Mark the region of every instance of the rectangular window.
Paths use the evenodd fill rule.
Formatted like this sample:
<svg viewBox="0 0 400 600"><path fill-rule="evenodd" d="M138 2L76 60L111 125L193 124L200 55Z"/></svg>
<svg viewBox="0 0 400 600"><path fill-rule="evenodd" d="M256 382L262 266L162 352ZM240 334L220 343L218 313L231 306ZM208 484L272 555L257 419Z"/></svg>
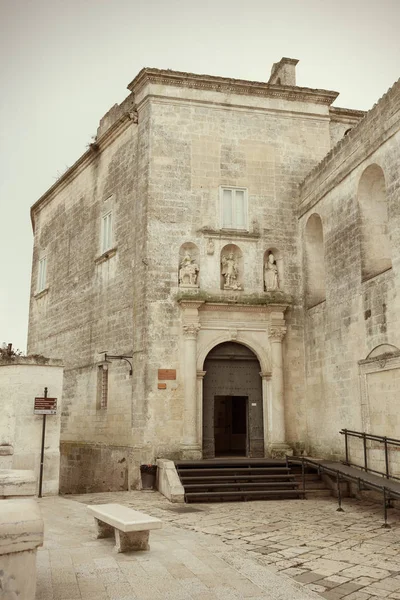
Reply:
<svg viewBox="0 0 400 600"><path fill-rule="evenodd" d="M47 257L43 257L43 258L39 260L38 279L37 288L37 292L40 292L46 289L47 267Z"/></svg>
<svg viewBox="0 0 400 600"><path fill-rule="evenodd" d="M112 249L112 210L102 217L101 245L101 252L102 254L108 250Z"/></svg>
<svg viewBox="0 0 400 600"><path fill-rule="evenodd" d="M108 364L104 364L99 366L98 371L98 382L97 405L97 409L106 409L108 402Z"/></svg>
<svg viewBox="0 0 400 600"><path fill-rule="evenodd" d="M221 188L221 202L222 228L229 229L247 230L247 190L240 188Z"/></svg>

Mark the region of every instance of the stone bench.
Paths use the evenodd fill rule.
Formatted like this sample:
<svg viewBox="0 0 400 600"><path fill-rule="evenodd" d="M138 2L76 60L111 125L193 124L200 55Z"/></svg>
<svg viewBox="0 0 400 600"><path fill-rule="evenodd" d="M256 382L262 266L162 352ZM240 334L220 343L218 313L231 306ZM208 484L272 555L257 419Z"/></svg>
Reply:
<svg viewBox="0 0 400 600"><path fill-rule="evenodd" d="M36 549L43 544L43 521L41 517L39 506L34 499L16 499L14 500L0 500L0 598L19 598L23 600L34 600L36 585Z"/></svg>
<svg viewBox="0 0 400 600"><path fill-rule="evenodd" d="M97 527L97 539L115 536L115 550L118 552L123 552L131 550L149 550L149 532L153 529L159 529L163 526L161 520L118 504L105 504L101 505L93 505L87 506L88 510L94 517Z"/></svg>

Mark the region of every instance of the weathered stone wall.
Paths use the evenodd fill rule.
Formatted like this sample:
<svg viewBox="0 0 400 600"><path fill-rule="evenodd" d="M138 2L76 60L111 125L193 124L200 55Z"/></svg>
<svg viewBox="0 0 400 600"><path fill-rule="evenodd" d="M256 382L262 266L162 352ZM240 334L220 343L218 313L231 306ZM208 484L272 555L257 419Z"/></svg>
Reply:
<svg viewBox="0 0 400 600"><path fill-rule="evenodd" d="M53 359L33 358L15 356L6 361L0 360L0 469L17 469L34 471L38 482L39 477L43 415L34 415L34 397L43 397L45 387L48 387L48 396L57 398L57 414L46 416L46 431L42 495L58 494L59 486L60 454L59 450L62 403L63 368L61 362Z"/></svg>
<svg viewBox="0 0 400 600"><path fill-rule="evenodd" d="M62 491L90 491L128 488L137 484L139 463L152 462L158 457L178 458L182 452L185 376L185 348L182 332L182 310L177 302L179 263L183 248L193 248L199 265L200 292L231 301L264 294L264 265L270 249L276 258L281 289L291 301L285 315L287 332L283 341L286 427L286 438L298 451L309 444L318 449L318 417L306 415L322 390L324 356L330 356L323 344L322 324L327 320L324 307L316 306L305 315L316 322L306 328L306 341L319 347L306 353L310 399L306 404L305 379L302 236L298 224L298 185L326 155L344 130L357 123L363 113L329 108L337 93L320 90L268 86L264 84L144 69L129 87L133 93L119 106L113 107L101 121L95 144L32 209L35 231L28 350L61 357L65 364L64 406L61 431ZM274 309L268 309L268 316L248 316L246 312L221 311L214 329L223 328L222 340L258 340L260 364L271 365L268 332ZM248 231L238 233L221 230L220 186L243 187L248 191ZM242 290L233 292L221 289L221 255L233 244L238 252ZM107 410L99 409L99 366L105 353L132 355L133 374L130 378L127 363L114 361L108 365L109 393ZM109 208L113 209L115 245L102 257L100 250L101 215ZM321 165L304 185L301 228L320 179ZM42 256L48 256L48 289L36 295L37 265ZM325 241L335 255L331 269L344 270L336 237ZM176 369L177 378L158 388L159 368ZM379 298L370 290L367 303L379 306ZM200 332L199 341L216 338L209 330ZM201 316L202 326L213 327L211 318ZM350 218L339 207L333 218ZM271 373L264 368L264 392ZM330 352L341 353L335 338ZM331 324L332 335L337 336L337 327ZM339 376L346 378L346 365ZM355 139L353 131L347 137Z"/></svg>
<svg viewBox="0 0 400 600"><path fill-rule="evenodd" d="M316 105L257 99L257 111L250 105L244 109L245 98L229 97L230 108L215 104L218 94L185 91L186 99L182 99L182 91L167 86L154 89L150 86L149 93L158 93L161 99L151 99L151 152L148 199L148 250L149 273L147 291L149 317L148 344L148 395L151 414L147 422L147 438L155 441L155 454L162 456L178 453L181 439L184 373L180 372L182 346L180 312L174 298L178 291L179 248L186 242L193 242L199 249L200 289L220 294L220 257L223 246L234 243L241 249L244 265L244 292L249 293L263 293L263 261L267 248L277 249L280 259L280 277L283 290L295 297L295 305L287 312L288 330L285 342L285 383L288 439L293 442L304 442L306 427L304 398L304 373L302 327L302 312L299 304L300 267L297 251L296 195L299 182L308 171L330 148L328 109ZM248 189L248 218L250 235L228 235L221 230L219 192L220 185L242 186ZM157 370L162 367L178 370L177 388L164 390L157 390ZM206 253L209 239L214 243L214 254ZM265 334L265 345L270 344ZM228 300L230 294L222 291Z"/></svg>
<svg viewBox="0 0 400 600"><path fill-rule="evenodd" d="M388 344L400 348L399 266L400 262L400 218L398 209L400 198L399 148L400 144L400 82L398 82L346 137L333 149L319 166L310 173L301 188L300 209L300 228L303 245L307 220L314 213L322 218L324 239L326 300L306 311L305 322L308 434L311 452L316 456L343 456L344 442L338 432L342 428L369 431L378 435L393 435L393 423L398 434L399 406L392 393L395 388L399 394L398 374L385 371L385 361L372 375L364 375L361 362L378 346ZM390 241L392 268L363 281L362 272L362 246L370 241L363 239L359 201L359 183L365 168L376 163L384 172L388 215L387 234ZM362 444L354 441L351 448L352 457L362 458ZM306 256L302 265L307 272ZM382 462L382 453L375 461ZM390 409L384 407L388 401Z"/></svg>
<svg viewBox="0 0 400 600"><path fill-rule="evenodd" d="M130 119L120 126L116 139L108 139L82 158L86 161L66 175L54 193L33 210L35 233L28 347L30 352L49 353L62 359L65 365L64 398L61 434L61 450L64 466L69 464L69 442L80 442L84 447L80 467L75 456L74 461L83 473L87 455L97 456L99 444L105 446L101 453L103 471L111 478L114 470L114 447L131 446L132 384L128 365L121 361L113 361L109 366L109 393L107 410L100 410L98 399L98 366L104 357L102 353L131 355L133 350L134 248L141 231L136 219L137 127ZM114 239L113 250L101 256L100 236L102 214L109 209L113 211ZM48 271L46 291L35 295L38 259L47 254ZM62 489L68 488L67 476L76 477L68 467L62 474ZM99 490L104 476L99 472Z"/></svg>

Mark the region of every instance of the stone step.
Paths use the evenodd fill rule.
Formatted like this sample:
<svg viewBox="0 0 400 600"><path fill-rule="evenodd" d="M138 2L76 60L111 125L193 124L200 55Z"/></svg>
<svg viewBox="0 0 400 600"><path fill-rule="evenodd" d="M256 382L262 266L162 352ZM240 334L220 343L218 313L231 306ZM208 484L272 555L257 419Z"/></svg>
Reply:
<svg viewBox="0 0 400 600"><path fill-rule="evenodd" d="M278 488L286 491L286 488L294 488L298 489L299 485L296 481L288 482L245 482L247 483L239 482L225 482L203 483L199 483L185 484L184 489L190 491L198 490L215 489L215 488L222 489L234 488L247 489L262 488L267 490L274 488Z"/></svg>

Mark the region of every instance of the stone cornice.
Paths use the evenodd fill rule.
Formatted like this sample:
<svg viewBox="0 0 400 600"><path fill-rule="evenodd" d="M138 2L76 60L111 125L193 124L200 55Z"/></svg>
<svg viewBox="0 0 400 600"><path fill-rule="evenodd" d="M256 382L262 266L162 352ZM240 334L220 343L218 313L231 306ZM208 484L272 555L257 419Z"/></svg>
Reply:
<svg viewBox="0 0 400 600"><path fill-rule="evenodd" d="M337 98L338 92L328 90L314 89L295 86L288 86L215 76L149 68L143 68L129 85L128 89L137 95L145 85L152 84L190 88L201 90L210 90L216 92L227 93L275 98L293 101L329 105Z"/></svg>
<svg viewBox="0 0 400 600"><path fill-rule="evenodd" d="M247 240L257 241L261 238L261 234L258 232L251 232L243 230L238 230L220 229L218 230L204 227L196 231L199 234L203 234L205 237L230 240L228 239Z"/></svg>
<svg viewBox="0 0 400 600"><path fill-rule="evenodd" d="M213 294L201 291L189 292L184 292L180 291L176 297L176 302L182 306L187 304L192 306L197 305L200 310L217 310L217 308L206 308L210 306L230 307L223 310L245 310L247 306L252 312L256 308L261 310L272 311L283 308L284 311L289 305L293 304L293 300L291 296L281 291L267 292L251 294L246 294L242 292L232 292L217 294Z"/></svg>
<svg viewBox="0 0 400 600"><path fill-rule="evenodd" d="M33 230L34 230L34 216L35 212L53 199L55 195L63 189L96 159L99 153L101 152L111 144L133 123L137 123L136 113L129 112L125 114L117 121L100 137L96 141L90 145L88 150L56 181L31 207L31 218Z"/></svg>
<svg viewBox="0 0 400 600"><path fill-rule="evenodd" d="M226 312L243 312L260 313L283 312L288 308L288 304L277 304L261 305L235 304L231 304L220 302L219 303L207 302L201 307L200 311L211 312L221 311Z"/></svg>
<svg viewBox="0 0 400 600"><path fill-rule="evenodd" d="M331 106L329 109L330 120L334 122L350 122L358 123L361 118L366 114L366 111L344 108Z"/></svg>

